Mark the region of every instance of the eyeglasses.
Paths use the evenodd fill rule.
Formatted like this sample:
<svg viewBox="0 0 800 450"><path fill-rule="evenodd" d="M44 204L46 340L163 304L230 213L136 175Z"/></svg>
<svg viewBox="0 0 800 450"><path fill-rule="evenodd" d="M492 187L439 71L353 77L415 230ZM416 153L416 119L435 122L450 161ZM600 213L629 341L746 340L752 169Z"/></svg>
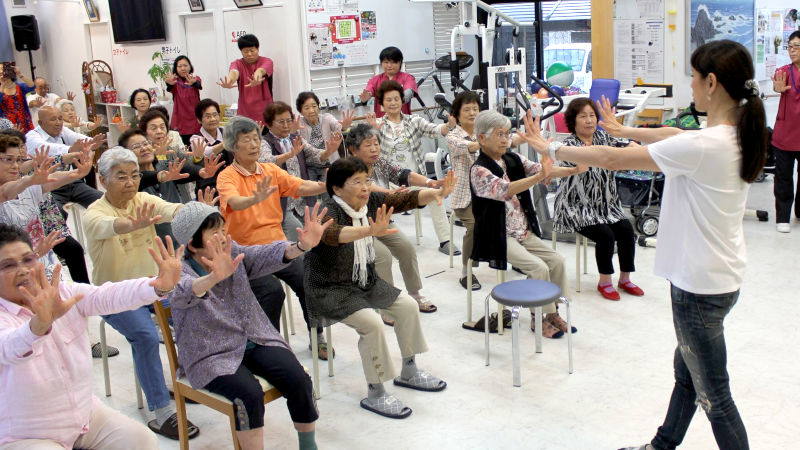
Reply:
<svg viewBox="0 0 800 450"><path fill-rule="evenodd" d="M121 183L123 184L129 182L129 181L133 182L137 182L141 179L141 174L137 173L136 173L129 176L125 175L121 175L115 176L112 178L114 182Z"/></svg>
<svg viewBox="0 0 800 450"><path fill-rule="evenodd" d="M366 187L370 187L372 184L372 180L368 179L361 181L349 181L345 183L349 186L355 187L357 188Z"/></svg>
<svg viewBox="0 0 800 450"><path fill-rule="evenodd" d="M290 119L284 119L280 120L274 120L273 122L274 124L285 125L290 125L293 121Z"/></svg>
<svg viewBox="0 0 800 450"><path fill-rule="evenodd" d="M1 156L0 157L0 161L8 165L12 165L15 163L22 165L25 162L30 160L30 158L24 157L16 157L7 155L3 155Z"/></svg>
<svg viewBox="0 0 800 450"><path fill-rule="evenodd" d="M141 148L148 147L152 146L152 143L146 140L137 144L134 144L129 147L129 150L136 151L140 150Z"/></svg>
<svg viewBox="0 0 800 450"><path fill-rule="evenodd" d="M790 51L793 50L800 50L800 43L789 43L791 44L787 44L786 49Z"/></svg>
<svg viewBox="0 0 800 450"><path fill-rule="evenodd" d="M213 113L207 113L203 114L203 118L206 119L208 119L219 118L220 114L215 112Z"/></svg>
<svg viewBox="0 0 800 450"><path fill-rule="evenodd" d="M492 133L490 136L496 139L503 140L512 140L514 135L514 133Z"/></svg>
<svg viewBox="0 0 800 450"><path fill-rule="evenodd" d="M0 264L0 273L9 273L14 272L20 268L20 266L24 267L29 268L33 266L37 263L39 257L36 253L32 253L27 255L18 261L12 260L3 260Z"/></svg>

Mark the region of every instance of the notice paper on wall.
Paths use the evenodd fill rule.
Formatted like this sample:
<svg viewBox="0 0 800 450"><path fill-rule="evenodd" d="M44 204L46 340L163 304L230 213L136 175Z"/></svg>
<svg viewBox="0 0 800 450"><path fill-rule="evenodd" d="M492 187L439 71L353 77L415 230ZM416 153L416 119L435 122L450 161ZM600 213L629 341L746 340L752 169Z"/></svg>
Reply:
<svg viewBox="0 0 800 450"><path fill-rule="evenodd" d="M757 9L757 15L755 40L756 46L754 61L755 67L755 76L757 81L768 81L774 74L776 69L791 63L788 53L787 43L789 35L800 28L800 23L797 22L797 9Z"/></svg>
<svg viewBox="0 0 800 450"><path fill-rule="evenodd" d="M615 24L614 48L615 56L615 78L619 80L623 89L632 87L639 78L646 83L664 83L664 20L624 20L616 19Z"/></svg>
<svg viewBox="0 0 800 450"><path fill-rule="evenodd" d="M664 19L664 0L615 0L614 5L614 15L615 19Z"/></svg>
<svg viewBox="0 0 800 450"><path fill-rule="evenodd" d="M329 23L324 23L320 24L309 24L308 28L310 59L310 67L331 67L336 66L333 57L333 49L331 32Z"/></svg>

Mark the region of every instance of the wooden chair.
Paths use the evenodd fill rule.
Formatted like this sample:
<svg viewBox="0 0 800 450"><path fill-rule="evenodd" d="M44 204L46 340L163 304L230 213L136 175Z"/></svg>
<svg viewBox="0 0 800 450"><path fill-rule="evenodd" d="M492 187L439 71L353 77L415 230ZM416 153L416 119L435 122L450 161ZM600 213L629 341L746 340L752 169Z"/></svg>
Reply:
<svg viewBox="0 0 800 450"><path fill-rule="evenodd" d="M233 403L224 397L204 389L193 389L185 377L177 378L178 361L176 348L171 334L167 331L163 335L170 366L179 426L179 438L181 450L188 450L189 446L188 437L188 428L185 404L185 399L187 398L229 416L230 425L235 450L241 450L236 431L236 417ZM160 301L155 301L154 306L159 325L162 330L169 330L168 321L171 317L171 309L163 307ZM265 404L280 398L282 394L261 377L256 376L264 391L264 400Z"/></svg>

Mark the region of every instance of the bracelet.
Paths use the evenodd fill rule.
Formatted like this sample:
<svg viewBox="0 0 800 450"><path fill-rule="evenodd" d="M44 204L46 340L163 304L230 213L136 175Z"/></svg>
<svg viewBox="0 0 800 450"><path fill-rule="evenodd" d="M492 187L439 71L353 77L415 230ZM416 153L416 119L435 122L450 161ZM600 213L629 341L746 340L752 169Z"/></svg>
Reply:
<svg viewBox="0 0 800 450"><path fill-rule="evenodd" d="M193 157L193 161L196 165L197 164L203 161L205 159L202 157Z"/></svg>
<svg viewBox="0 0 800 450"><path fill-rule="evenodd" d="M558 160L557 159L555 155L556 151L561 148L564 144L562 142L556 141L552 141L549 145L549 152L550 158L554 161Z"/></svg>
<svg viewBox="0 0 800 450"><path fill-rule="evenodd" d="M157 288L153 287L155 292L158 297L164 297L168 295L172 292L174 291L175 287L173 286L172 288L168 290L164 290Z"/></svg>
<svg viewBox="0 0 800 450"><path fill-rule="evenodd" d="M309 250L305 249L305 250L299 245L299 241L298 240L295 244L298 250L302 252L303 253L305 253Z"/></svg>

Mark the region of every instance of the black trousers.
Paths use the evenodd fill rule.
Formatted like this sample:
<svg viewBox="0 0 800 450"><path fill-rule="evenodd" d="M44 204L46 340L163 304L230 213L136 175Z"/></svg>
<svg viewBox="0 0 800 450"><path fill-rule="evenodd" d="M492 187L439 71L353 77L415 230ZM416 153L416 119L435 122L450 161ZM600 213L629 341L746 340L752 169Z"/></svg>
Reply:
<svg viewBox="0 0 800 450"><path fill-rule="evenodd" d="M98 190L91 187L81 180L78 180L73 182L52 191L52 195L61 210L62 214L66 217L66 213L63 209L64 204L71 202L78 203L86 209L95 201L101 198L103 194Z"/></svg>
<svg viewBox="0 0 800 450"><path fill-rule="evenodd" d="M785 151L773 146L775 158L774 191L776 214L776 223L790 223L792 205L794 202L794 209L795 217L800 218L800 195L795 196L795 184L793 179L795 162L798 161L797 168L798 175L797 186L797 192L800 193L800 151Z"/></svg>
<svg viewBox="0 0 800 450"><path fill-rule="evenodd" d="M81 283L90 284L87 268L84 256L84 252L80 243L71 236L66 236L64 241L53 247L53 250L58 257L64 259L70 274L71 279L77 283Z"/></svg>
<svg viewBox="0 0 800 450"><path fill-rule="evenodd" d="M277 280L283 280L296 294L300 303L304 319L307 325L309 321L304 288L303 283L303 256L296 258L286 267L267 276L258 279L250 280L251 288L263 310L276 329L280 330L280 318L281 310L285 296L281 283ZM322 328L318 327L318 332L322 332Z"/></svg>
<svg viewBox="0 0 800 450"><path fill-rule="evenodd" d="M254 375L262 377L281 392L286 399L291 419L296 423L314 423L318 418L318 414L313 396L311 380L292 352L282 347L268 347L256 345L254 348L246 350L242 362L234 374L220 376L212 380L205 388L226 398L233 402L236 409L236 430L249 430L264 427L264 393Z"/></svg>
<svg viewBox="0 0 800 450"><path fill-rule="evenodd" d="M610 275L614 273L613 260L614 247L616 241L618 252L618 258L621 272L634 272L635 241L634 230L629 220L625 219L613 224L600 224L587 227L577 230L578 233L595 242L595 256L599 274Z"/></svg>

